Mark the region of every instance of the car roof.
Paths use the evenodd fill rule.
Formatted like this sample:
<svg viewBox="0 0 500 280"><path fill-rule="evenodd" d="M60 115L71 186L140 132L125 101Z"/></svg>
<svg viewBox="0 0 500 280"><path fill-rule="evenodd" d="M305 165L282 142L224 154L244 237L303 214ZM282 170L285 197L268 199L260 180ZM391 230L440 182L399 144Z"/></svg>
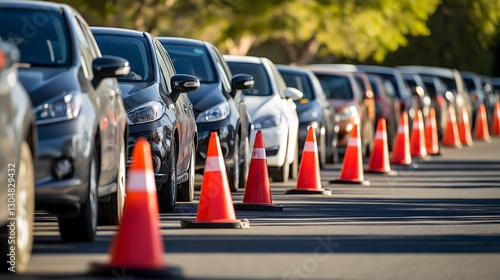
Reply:
<svg viewBox="0 0 500 280"><path fill-rule="evenodd" d="M90 28L93 34L97 34L118 35L127 36L140 37L144 37L145 32L138 31L130 29L121 28L107 27L100 27L92 26Z"/></svg>
<svg viewBox="0 0 500 280"><path fill-rule="evenodd" d="M157 37L158 40L162 43L170 44L185 45L190 45L195 46L204 47L207 42L200 40L193 39L189 38L175 37Z"/></svg>
<svg viewBox="0 0 500 280"><path fill-rule="evenodd" d="M334 69L338 71L352 72L356 72L360 71L356 65L350 64L330 64L326 63L324 64L311 64L309 65L310 67L319 68Z"/></svg>
<svg viewBox="0 0 500 280"><path fill-rule="evenodd" d="M422 74L425 74L437 76L452 78L454 78L453 69L441 67L431 66L409 65L407 66L401 66L395 67L399 70L406 73L411 72Z"/></svg>
<svg viewBox="0 0 500 280"><path fill-rule="evenodd" d="M65 4L55 3L51 2L35 1L23 1L16 0L12 1L0 1L0 8L19 8L26 9L41 10L46 11L59 12L64 7L69 8L69 6Z"/></svg>
<svg viewBox="0 0 500 280"><path fill-rule="evenodd" d="M276 64L276 67L280 70L284 70L284 71L293 73L298 74L305 74L312 73L310 70L302 67L294 66L290 65Z"/></svg>
<svg viewBox="0 0 500 280"><path fill-rule="evenodd" d="M357 69L363 71L370 72L374 72L384 74L394 74L398 73L398 70L396 68L384 66L372 65L356 65Z"/></svg>
<svg viewBox="0 0 500 280"><path fill-rule="evenodd" d="M332 68L321 66L310 65L306 67L308 69L315 73L322 74L330 74L339 76L343 76L347 77L351 76L354 77L352 72L351 72L336 68Z"/></svg>
<svg viewBox="0 0 500 280"><path fill-rule="evenodd" d="M224 59L228 62L241 62L246 63L263 64L263 62L264 58L260 57L252 56L247 56L229 55L224 55Z"/></svg>

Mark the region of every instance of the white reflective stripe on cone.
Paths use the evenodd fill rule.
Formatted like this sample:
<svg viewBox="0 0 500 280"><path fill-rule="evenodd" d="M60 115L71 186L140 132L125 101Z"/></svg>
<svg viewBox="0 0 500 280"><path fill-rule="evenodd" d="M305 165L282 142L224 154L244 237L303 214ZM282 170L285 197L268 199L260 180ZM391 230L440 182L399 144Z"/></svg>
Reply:
<svg viewBox="0 0 500 280"><path fill-rule="evenodd" d="M317 145L315 145L315 143L311 141L306 141L304 147L304 151L311 152L318 152Z"/></svg>
<svg viewBox="0 0 500 280"><path fill-rule="evenodd" d="M252 159L266 159L266 155L265 148L254 148L252 152Z"/></svg>
<svg viewBox="0 0 500 280"><path fill-rule="evenodd" d="M222 157L218 156L211 156L206 158L205 166L204 171L205 172L217 171L221 171L225 172L225 166Z"/></svg>
<svg viewBox="0 0 500 280"><path fill-rule="evenodd" d="M350 137L348 141L348 146L359 146L357 145L361 146L361 143L360 138L356 137L357 138Z"/></svg>
<svg viewBox="0 0 500 280"><path fill-rule="evenodd" d="M405 127L403 126L398 126L398 128L397 132L400 133L404 133L405 131Z"/></svg>
<svg viewBox="0 0 500 280"><path fill-rule="evenodd" d="M128 175L126 187L126 191L142 191L146 192L151 193L156 191L156 186L155 181L154 174L152 170L146 170L142 171L134 170L129 170Z"/></svg>
<svg viewBox="0 0 500 280"><path fill-rule="evenodd" d="M376 139L381 140L386 139L386 134L381 131L376 131L375 138Z"/></svg>

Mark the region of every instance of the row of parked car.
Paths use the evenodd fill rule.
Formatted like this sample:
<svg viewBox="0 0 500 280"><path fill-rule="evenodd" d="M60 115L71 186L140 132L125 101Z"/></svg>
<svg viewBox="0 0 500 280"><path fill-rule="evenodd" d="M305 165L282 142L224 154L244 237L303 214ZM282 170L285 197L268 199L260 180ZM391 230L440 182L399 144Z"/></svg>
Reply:
<svg viewBox="0 0 500 280"><path fill-rule="evenodd" d="M17 218L16 241L17 271L25 270L31 249L34 208L57 215L62 241L93 241L99 224L119 224L124 202L126 170L133 160L129 155L136 141L142 137L150 142L160 212L172 212L178 201L190 201L194 199L196 173L203 173L209 136L212 131L218 132L231 190L236 191L245 187L255 134L260 129L263 133L270 177L274 181L283 182L296 177L308 127L314 127L318 144L320 166L340 161L355 123L360 125L363 151L367 155L372 147L376 123L381 117L388 121L389 144L394 140L401 112L406 111L412 118L418 108L426 115L431 107L436 109L440 134L446 123L446 105L466 106L474 116L479 103L492 104L493 80L480 76L451 69L421 66L388 67L361 65L329 64L299 66L277 65L267 58L259 57L223 55L215 46L207 42L185 38L156 37L146 32L115 28L89 27L79 13L68 5L45 2L15 1L1 1L0 6L0 36L3 41L0 56L0 120L3 127L0 131L0 179L12 187L0 189L1 264L7 266L8 241L10 212ZM11 202L9 192L15 189L15 199Z"/></svg>

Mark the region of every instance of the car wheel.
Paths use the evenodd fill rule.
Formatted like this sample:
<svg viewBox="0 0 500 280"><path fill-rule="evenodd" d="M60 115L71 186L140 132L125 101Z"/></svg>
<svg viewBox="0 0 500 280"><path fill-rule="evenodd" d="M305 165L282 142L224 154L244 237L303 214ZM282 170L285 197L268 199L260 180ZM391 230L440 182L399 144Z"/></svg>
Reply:
<svg viewBox="0 0 500 280"><path fill-rule="evenodd" d="M195 175L195 157L196 153L194 143L192 144L191 153L188 174L188 179L186 182L182 183L178 191L177 196L177 201L190 202L194 200Z"/></svg>
<svg viewBox="0 0 500 280"><path fill-rule="evenodd" d="M80 207L80 211L77 217L73 218L67 218L59 217L58 221L61 237L64 242L70 242L77 241L84 242L93 241L96 235L98 219L98 194L97 192L98 176L99 171L97 150L94 150L91 158L89 170L88 188L86 200Z"/></svg>
<svg viewBox="0 0 500 280"><path fill-rule="evenodd" d="M235 145L238 145L234 150L233 163L233 167L229 168L228 171L228 177L230 189L231 192L235 192L238 190L239 184L240 173L239 166L239 150L237 147L239 147L240 142L240 138L238 134L236 134L235 139Z"/></svg>
<svg viewBox="0 0 500 280"><path fill-rule="evenodd" d="M251 158L250 145L249 137L245 137L245 139L242 143L241 154L242 152L243 157L240 161L239 174L239 188L241 189L245 189L249 170L249 166Z"/></svg>
<svg viewBox="0 0 500 280"><path fill-rule="evenodd" d="M284 182L284 183L288 182L289 174L289 169L290 165L286 163L287 161L287 155L285 152L285 156L284 163L282 167L270 170L269 174L273 181L276 182Z"/></svg>
<svg viewBox="0 0 500 280"><path fill-rule="evenodd" d="M319 165L321 169L325 168L326 167L327 159L328 155L327 154L326 135L321 135L319 141L318 140L319 145L318 149Z"/></svg>
<svg viewBox="0 0 500 280"><path fill-rule="evenodd" d="M116 177L116 181L117 191L112 194L109 201L101 202L99 204L99 223L103 225L116 225L120 222L123 211L126 193L125 192L126 168L126 159L125 146L126 145L122 144L120 149L119 158L119 163Z"/></svg>
<svg viewBox="0 0 500 280"><path fill-rule="evenodd" d="M170 171L169 178L166 183L162 185L158 192L158 201L159 209L160 213L166 213L174 211L176 205L177 189L177 174L176 170L177 164L177 150L175 140L171 140L170 157L169 156L170 163Z"/></svg>
<svg viewBox="0 0 500 280"><path fill-rule="evenodd" d="M298 140L295 146L295 150L294 155L295 153L294 159L292 163L290 163L289 170L289 178L292 179L296 179L298 178L299 166L299 157L298 144Z"/></svg>
<svg viewBox="0 0 500 280"><path fill-rule="evenodd" d="M19 164L15 170L16 180L11 180L15 185L14 210L12 217L9 213L9 217L16 218L15 222L15 227L11 227L5 226L0 229L0 247L1 257L0 272L13 272L7 269L14 267L9 264L10 258L7 254L11 254L10 247L15 247L15 264L14 268L16 273L21 273L27 270L29 261L31 254L33 242L34 210L34 165L31 150L28 143L25 140L21 145L21 152ZM11 230L15 230L14 243L7 238L11 234ZM10 175L8 178L11 179Z"/></svg>

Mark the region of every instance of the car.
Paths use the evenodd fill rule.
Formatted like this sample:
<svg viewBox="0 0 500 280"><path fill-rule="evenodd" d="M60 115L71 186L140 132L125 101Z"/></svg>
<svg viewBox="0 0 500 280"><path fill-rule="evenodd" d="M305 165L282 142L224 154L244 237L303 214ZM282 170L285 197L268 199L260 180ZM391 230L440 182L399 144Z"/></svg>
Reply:
<svg viewBox="0 0 500 280"><path fill-rule="evenodd" d="M117 57L102 56L84 18L69 5L34 1L1 1L0 6L0 37L14 43L20 50L19 78L29 95L34 108L38 137L37 159L35 169L35 203L36 209L47 211L58 216L59 231L63 241L91 241L95 239L98 223L109 224L117 224L121 216L124 200L126 145L128 139L127 120L116 77L128 74L130 68L128 61Z"/></svg>
<svg viewBox="0 0 500 280"><path fill-rule="evenodd" d="M418 73L422 78L427 77L437 77L445 84L447 89L450 93L445 93L445 96L450 104L452 104L458 120L458 117L462 106L466 106L469 117L473 116L473 108L471 100L459 71L455 69L440 67L416 65L397 66L397 69L406 73Z"/></svg>
<svg viewBox="0 0 500 280"><path fill-rule="evenodd" d="M401 72L403 79L406 83L410 90L412 94L413 102L421 112L425 122L429 114L431 107L434 107L432 103L436 99L432 99L429 94L422 79L419 74L415 73L407 73Z"/></svg>
<svg viewBox="0 0 500 280"><path fill-rule="evenodd" d="M175 209L177 201L192 201L194 197L195 172L194 168L195 154L197 146L197 128L191 103L186 93L198 90L200 82L196 77L183 74L176 74L170 57L160 42L150 33L118 28L91 27L92 32L103 54L123 57L130 62L131 69L130 74L118 79L122 94L123 102L129 118L129 154L139 138L146 138L150 143L160 212L171 212Z"/></svg>
<svg viewBox="0 0 500 280"><path fill-rule="evenodd" d="M276 182L287 182L289 178L297 178L298 174L299 160L298 150L299 124L299 119L297 113L296 106L294 102L302 98L303 93L294 88L287 87L281 75L273 62L267 58L250 56L237 56L225 55L224 58L227 62L233 73L242 73L251 75L254 79L254 88L244 91L245 97L245 102L249 111L254 129L251 131L251 145L253 145L257 131L261 129L264 140L268 170L270 178Z"/></svg>
<svg viewBox="0 0 500 280"><path fill-rule="evenodd" d="M452 98L451 92L447 91L447 88L443 81L437 77L429 76L421 76L422 81L429 95L432 99L432 105L435 110L436 118L436 122L438 134L438 139L441 140L444 132L446 128L448 116L447 115L447 109L449 102L446 96L448 92L448 98Z"/></svg>
<svg viewBox="0 0 500 280"><path fill-rule="evenodd" d="M367 74L368 78L370 82L374 95L375 102L376 120L377 124L382 117L386 120L386 124L387 140L389 150L392 150L393 144L397 131L399 123L399 119L401 114L399 103L396 98L396 97L389 94L384 85L382 78L377 75Z"/></svg>
<svg viewBox="0 0 500 280"><path fill-rule="evenodd" d="M218 49L213 45L205 41L186 38L160 37L158 39L168 52L178 73L195 75L200 81L200 89L188 96L192 103L198 129L198 147L196 155L196 172L203 174L209 141L211 132L217 132L227 172L230 190L234 192L245 188L251 156L250 141L250 135L251 125L242 90L253 87L253 78L248 75L233 75Z"/></svg>
<svg viewBox="0 0 500 280"><path fill-rule="evenodd" d="M0 171L0 179L2 183L0 189L0 273L5 272L21 273L27 271L33 243L34 213L35 156L37 147L37 131L31 101L25 90L18 80L17 70L13 63L18 61L19 53L13 45L0 41Z"/></svg>
<svg viewBox="0 0 500 280"><path fill-rule="evenodd" d="M472 130L475 126L475 122L477 115L477 111L480 105L484 105L485 109L486 116L488 121L488 127L490 127L492 122L492 117L494 109L495 104L493 95L491 93L491 87L492 86L488 87L489 83L486 82L489 81L482 76L473 72L467 71L459 71L462 77L466 88L471 100L473 108L473 114L471 118L471 122Z"/></svg>
<svg viewBox="0 0 500 280"><path fill-rule="evenodd" d="M279 71L288 87L296 88L303 93L303 97L295 102L297 112L299 119L299 155L302 155L304 146L308 132L308 127L314 127L316 135L320 166L324 167L328 163L338 162L338 154L337 143L338 139L337 134L338 129L335 110L328 101L324 93L320 83L314 73L307 69L301 67L281 65L276 65Z"/></svg>
<svg viewBox="0 0 500 280"><path fill-rule="evenodd" d="M369 111L364 101L365 99L369 98L373 101L373 94L367 97L366 92L362 92L356 79L353 72L345 71L331 67L315 66L312 65L307 67L317 76L326 95L329 101L336 110L339 117L338 145L342 156L344 155L347 147L351 132L355 124L359 125L359 129L361 141L361 149L364 156L369 155L373 146L374 134L374 119L371 119Z"/></svg>

